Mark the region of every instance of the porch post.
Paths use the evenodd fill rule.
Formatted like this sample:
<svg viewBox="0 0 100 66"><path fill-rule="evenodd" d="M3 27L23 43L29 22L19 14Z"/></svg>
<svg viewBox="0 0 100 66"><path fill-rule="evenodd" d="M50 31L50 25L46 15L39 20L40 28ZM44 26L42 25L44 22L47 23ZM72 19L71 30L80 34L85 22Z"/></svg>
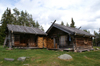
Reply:
<svg viewBox="0 0 100 66"><path fill-rule="evenodd" d="M11 37L12 41L10 42L12 42L12 46L14 46L14 36L13 31Z"/></svg>
<svg viewBox="0 0 100 66"><path fill-rule="evenodd" d="M54 42L54 49L55 47L55 38L53 38Z"/></svg>
<svg viewBox="0 0 100 66"><path fill-rule="evenodd" d="M11 37L11 32L9 30L9 48L12 48Z"/></svg>
<svg viewBox="0 0 100 66"><path fill-rule="evenodd" d="M76 39L73 35L72 38L73 46L74 52L76 52Z"/></svg>
<svg viewBox="0 0 100 66"><path fill-rule="evenodd" d="M74 36L74 43L73 44L74 52L77 52L76 47L76 38Z"/></svg>

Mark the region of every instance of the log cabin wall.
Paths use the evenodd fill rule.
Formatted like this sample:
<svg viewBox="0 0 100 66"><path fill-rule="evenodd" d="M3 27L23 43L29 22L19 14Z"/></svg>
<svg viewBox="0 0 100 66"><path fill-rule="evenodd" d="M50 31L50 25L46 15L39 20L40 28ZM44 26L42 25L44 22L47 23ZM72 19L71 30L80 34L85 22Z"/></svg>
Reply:
<svg viewBox="0 0 100 66"><path fill-rule="evenodd" d="M20 47L20 35L14 35L14 46L16 47Z"/></svg>
<svg viewBox="0 0 100 66"><path fill-rule="evenodd" d="M37 39L35 35L30 35L30 38L28 40L28 46L31 47L36 47L37 46L36 41Z"/></svg>
<svg viewBox="0 0 100 66"><path fill-rule="evenodd" d="M44 48L47 48L47 37L44 37Z"/></svg>
<svg viewBox="0 0 100 66"><path fill-rule="evenodd" d="M49 34L48 33L47 42L47 48L53 49L54 48L59 48L59 43L60 45L59 40L60 36L62 35L66 35L66 33L54 27L53 26L53 30L52 28Z"/></svg>
<svg viewBox="0 0 100 66"><path fill-rule="evenodd" d="M47 39L48 43L47 41L49 47L47 48L73 48L73 40L72 37L70 42L69 40L69 36L70 37L72 36L70 36L66 33L54 27L53 27L49 33L48 34L49 39ZM57 47L54 47L54 40L53 40L55 37L55 46ZM61 38L62 36L62 40ZM66 38L63 38L64 37Z"/></svg>
<svg viewBox="0 0 100 66"><path fill-rule="evenodd" d="M37 39L35 35L31 35L25 34L26 35L20 34L15 34L14 37L14 46L17 47L36 47L37 46L36 43L36 39Z"/></svg>
<svg viewBox="0 0 100 66"><path fill-rule="evenodd" d="M59 40L60 36L64 35L68 35L66 33L54 27L53 28L52 30L51 28L50 34L49 32L46 42L47 40L46 44L47 42L47 48L53 49L54 48L59 48L59 43L60 45Z"/></svg>
<svg viewBox="0 0 100 66"><path fill-rule="evenodd" d="M54 43L53 39L52 39L48 37L42 37L38 36L37 43L38 47L41 48L49 48L50 49L57 48L57 44L56 42L55 46L54 48Z"/></svg>
<svg viewBox="0 0 100 66"><path fill-rule="evenodd" d="M46 42L47 48L52 49L56 48L57 50L57 43L55 43L55 48L54 45L54 40L52 38L46 37Z"/></svg>
<svg viewBox="0 0 100 66"><path fill-rule="evenodd" d="M92 38L88 37L76 37L75 40L76 44L76 48L77 50L80 49L91 49L92 47Z"/></svg>
<svg viewBox="0 0 100 66"><path fill-rule="evenodd" d="M43 41L44 43L43 37L39 37L38 35L37 44L39 48L43 48L44 47L43 44L44 44Z"/></svg>

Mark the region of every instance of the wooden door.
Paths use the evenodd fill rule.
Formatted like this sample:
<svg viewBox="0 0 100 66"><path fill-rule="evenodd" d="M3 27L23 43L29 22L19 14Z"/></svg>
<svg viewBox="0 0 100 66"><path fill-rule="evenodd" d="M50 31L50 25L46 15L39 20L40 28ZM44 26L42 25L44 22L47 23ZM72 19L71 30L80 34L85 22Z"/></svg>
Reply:
<svg viewBox="0 0 100 66"><path fill-rule="evenodd" d="M60 42L59 46L60 44L60 48L65 48L67 46L67 42L65 41L67 41L67 37L65 36L61 36L59 39L59 44Z"/></svg>

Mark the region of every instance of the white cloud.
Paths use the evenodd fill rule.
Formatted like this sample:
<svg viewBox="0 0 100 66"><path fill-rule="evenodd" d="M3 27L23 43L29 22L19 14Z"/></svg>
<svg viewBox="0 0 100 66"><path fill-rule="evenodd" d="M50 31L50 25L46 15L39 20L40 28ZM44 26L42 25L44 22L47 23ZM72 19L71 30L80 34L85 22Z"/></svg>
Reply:
<svg viewBox="0 0 100 66"><path fill-rule="evenodd" d="M25 10L29 13L32 14L34 20L38 21L44 28L46 32L47 28L48 29L51 24L51 22L53 22L56 18L58 24L59 22L59 25L62 20L66 26L67 21L70 24L72 16L75 22L75 25L78 27L82 26L82 29L86 29L91 31L92 34L94 29L95 30L97 31L99 29L100 19L99 20L100 16L100 8L99 10L100 4L99 5L100 1L98 0L76 0L78 1L74 0L18 0L20 1L15 0L13 1L8 3L3 1L3 2L0 3L0 18L6 8L8 7L12 9L16 7L17 8L21 11L22 10L26 11Z"/></svg>

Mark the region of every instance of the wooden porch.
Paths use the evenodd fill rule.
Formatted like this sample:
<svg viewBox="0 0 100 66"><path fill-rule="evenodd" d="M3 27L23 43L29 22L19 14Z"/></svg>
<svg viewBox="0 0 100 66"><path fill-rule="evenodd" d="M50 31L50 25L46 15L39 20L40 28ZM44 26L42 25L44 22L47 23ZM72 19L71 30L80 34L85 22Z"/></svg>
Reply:
<svg viewBox="0 0 100 66"><path fill-rule="evenodd" d="M24 49L41 49L43 48L35 47L15 47L13 48Z"/></svg>
<svg viewBox="0 0 100 66"><path fill-rule="evenodd" d="M48 50L58 50L69 51L73 51L75 49L71 48L48 48Z"/></svg>

